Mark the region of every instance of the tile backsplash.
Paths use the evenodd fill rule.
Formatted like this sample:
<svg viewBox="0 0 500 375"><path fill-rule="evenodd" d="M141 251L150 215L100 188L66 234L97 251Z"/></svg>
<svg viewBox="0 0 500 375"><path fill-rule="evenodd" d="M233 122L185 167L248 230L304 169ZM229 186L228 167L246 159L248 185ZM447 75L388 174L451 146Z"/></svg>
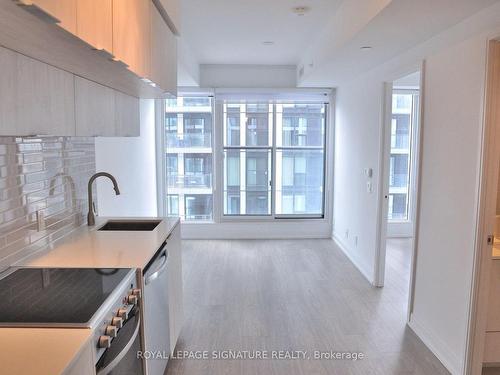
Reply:
<svg viewBox="0 0 500 375"><path fill-rule="evenodd" d="M85 222L87 195L87 182L95 171L95 150L93 138L59 137L26 138L18 137L0 137L0 270L37 251L45 248L52 242ZM37 215L44 216L45 228L37 226Z"/></svg>

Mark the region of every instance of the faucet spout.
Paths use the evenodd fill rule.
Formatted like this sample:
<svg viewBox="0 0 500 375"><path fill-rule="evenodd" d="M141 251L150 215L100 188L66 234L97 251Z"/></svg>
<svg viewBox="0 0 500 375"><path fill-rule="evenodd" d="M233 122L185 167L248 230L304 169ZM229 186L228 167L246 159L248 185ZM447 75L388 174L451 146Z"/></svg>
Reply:
<svg viewBox="0 0 500 375"><path fill-rule="evenodd" d="M120 191L116 179L112 175L106 172L98 172L92 176L89 180L88 185L88 196L89 210L87 216L87 223L89 227L95 225L95 218L93 198L92 190L93 182L99 177L106 177L110 179L113 184L113 187L116 195L120 195Z"/></svg>

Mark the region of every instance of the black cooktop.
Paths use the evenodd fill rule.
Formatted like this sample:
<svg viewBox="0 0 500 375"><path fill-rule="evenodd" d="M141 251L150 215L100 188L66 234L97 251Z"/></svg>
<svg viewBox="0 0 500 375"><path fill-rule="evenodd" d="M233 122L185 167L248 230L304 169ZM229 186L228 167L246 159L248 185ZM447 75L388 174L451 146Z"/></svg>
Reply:
<svg viewBox="0 0 500 375"><path fill-rule="evenodd" d="M72 268L20 268L0 280L0 325L39 325L64 324L83 324L89 322L98 309L128 273L131 269L94 269Z"/></svg>

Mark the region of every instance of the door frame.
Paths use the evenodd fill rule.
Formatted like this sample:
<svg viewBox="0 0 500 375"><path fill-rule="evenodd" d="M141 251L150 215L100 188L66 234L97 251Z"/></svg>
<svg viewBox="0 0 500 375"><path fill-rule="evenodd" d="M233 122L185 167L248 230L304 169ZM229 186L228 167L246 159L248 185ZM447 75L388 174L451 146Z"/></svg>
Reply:
<svg viewBox="0 0 500 375"><path fill-rule="evenodd" d="M389 186L391 130L392 122L392 105L393 81L384 82L383 89L383 97L381 121L381 133L380 146L382 151L379 163L381 180L379 182L379 191L380 191L378 212L377 217L377 244L374 276L374 285L383 288L385 277L387 227ZM415 169L413 173L414 179L412 191L413 197L410 198L412 202L411 219L412 224L413 239L411 249L410 277L408 298L407 321L409 321L413 307L414 287L416 268L418 237L419 208L420 196L420 182L422 146L424 120L425 70L425 61L421 61L415 68L407 71L406 75L416 71L420 72L418 119L416 128L411 131L416 140L410 162ZM401 74L397 77L402 77L406 74Z"/></svg>
<svg viewBox="0 0 500 375"><path fill-rule="evenodd" d="M480 164L480 170L478 194L478 205L474 252L474 261L467 331L467 337L465 359L463 374L481 375L487 319L491 261L491 244L488 239L494 232L499 171L500 149L500 40L488 40L487 51L487 63L485 81L485 95L483 103L483 119Z"/></svg>

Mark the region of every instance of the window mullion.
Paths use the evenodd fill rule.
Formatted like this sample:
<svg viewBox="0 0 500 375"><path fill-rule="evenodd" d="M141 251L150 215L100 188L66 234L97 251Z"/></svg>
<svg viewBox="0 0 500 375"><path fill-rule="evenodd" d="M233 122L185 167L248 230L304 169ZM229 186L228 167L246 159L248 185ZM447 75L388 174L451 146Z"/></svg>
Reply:
<svg viewBox="0 0 500 375"><path fill-rule="evenodd" d="M271 155L272 153L271 162L271 216L274 220L276 217L276 202L277 198L276 189L276 136L277 128L276 107L276 103L273 103L273 113L272 136L272 148Z"/></svg>

